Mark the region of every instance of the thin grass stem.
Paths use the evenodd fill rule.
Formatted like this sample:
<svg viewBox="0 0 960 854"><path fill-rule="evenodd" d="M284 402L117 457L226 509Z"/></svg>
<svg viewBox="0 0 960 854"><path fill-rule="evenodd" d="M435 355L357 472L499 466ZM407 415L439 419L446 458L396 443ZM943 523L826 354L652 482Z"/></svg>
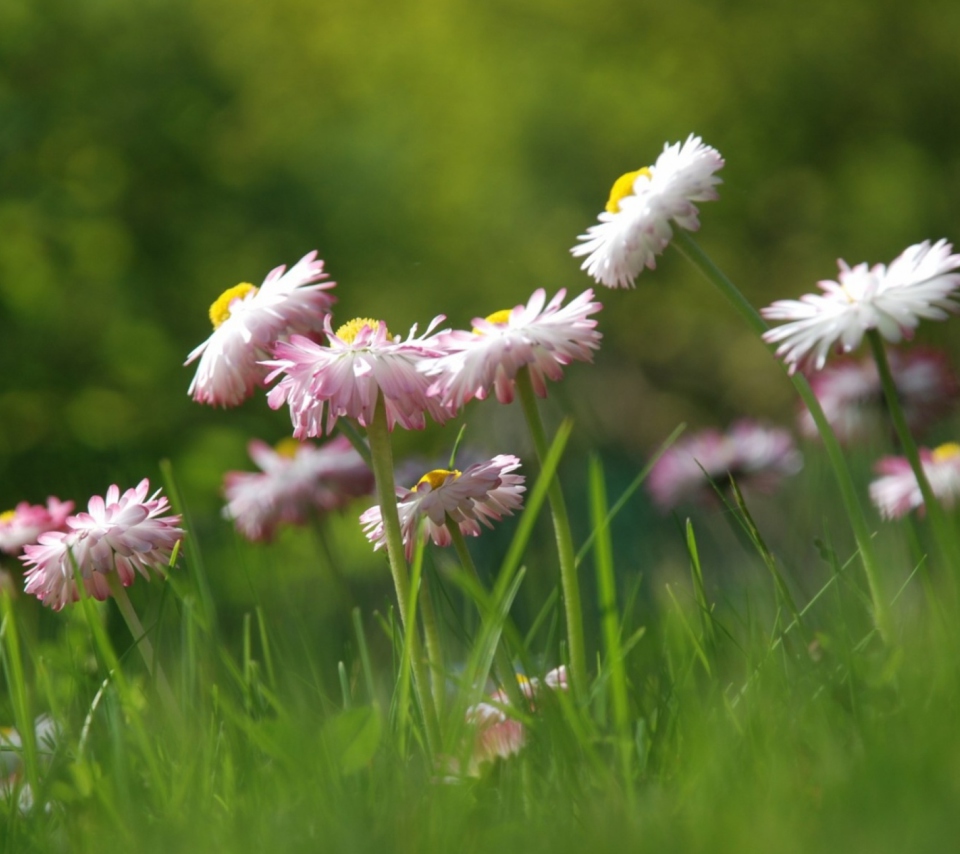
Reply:
<svg viewBox="0 0 960 854"><path fill-rule="evenodd" d="M806 378L801 373L788 371L788 376L813 418L831 464L845 510L856 541L869 588L874 623L884 643L891 644L893 637L890 614L880 579L879 567L867 521L858 497L850 471L837 438ZM761 336L770 328L762 317L735 286L683 229L678 229L672 243L731 303L752 330Z"/></svg>
<svg viewBox="0 0 960 854"><path fill-rule="evenodd" d="M576 556L568 514L559 478L554 476L549 483L548 494L556 538L567 628L567 637L570 662L570 673L573 695L578 698L584 696L587 688L587 675L581 598L577 573ZM516 383L522 406L541 467L547 458L549 447L528 370L525 366L517 375Z"/></svg>

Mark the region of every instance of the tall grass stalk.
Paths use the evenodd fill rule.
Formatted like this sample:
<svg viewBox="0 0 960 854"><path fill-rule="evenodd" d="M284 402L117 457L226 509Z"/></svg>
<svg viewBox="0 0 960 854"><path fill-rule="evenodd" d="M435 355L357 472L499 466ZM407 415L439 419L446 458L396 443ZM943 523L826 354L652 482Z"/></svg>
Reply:
<svg viewBox="0 0 960 854"><path fill-rule="evenodd" d="M29 690L26 680L15 610L10 594L6 589L0 589L0 608L2 608L2 624L0 624L0 636L3 666L7 687L12 703L15 722L21 737L21 753L27 782L36 796L39 780L35 720L32 710Z"/></svg>
<svg viewBox="0 0 960 854"><path fill-rule="evenodd" d="M524 699L517 682L516 675L505 642L497 643L495 654L496 669L500 683L514 707L518 709L525 707ZM458 524L448 514L446 518L446 526L459 559L461 566L466 573L475 580L480 589L484 587L483 583Z"/></svg>
<svg viewBox="0 0 960 854"><path fill-rule="evenodd" d="M583 619L580 590L577 574L576 553L574 548L570 523L562 488L558 478L554 477L550 482L548 493L555 533L563 594L570 662L570 679L574 697L584 697L587 685L587 676ZM545 430L539 411L528 368L524 367L517 375L516 383L522 407L540 464L542 469L549 449Z"/></svg>
<svg viewBox="0 0 960 854"><path fill-rule="evenodd" d="M874 622L881 637L888 645L894 640L890 614L880 577L879 567L869 527L857 494L851 474L839 442L806 378L798 371L787 375L812 416L831 464L848 520L854 533L869 588ZM677 229L672 243L730 302L752 330L761 337L769 328L763 318L735 286L704 252L685 230Z"/></svg>
<svg viewBox="0 0 960 854"><path fill-rule="evenodd" d="M590 460L589 471L591 521L594 537L594 558L596 569L600 615L605 651L605 678L610 689L617 748L623 782L628 799L632 801L634 788L633 767L634 747L630 729L630 715L627 680L621 643L622 627L617 605L616 582L612 537L607 519L608 511L605 481L602 464L595 454Z"/></svg>

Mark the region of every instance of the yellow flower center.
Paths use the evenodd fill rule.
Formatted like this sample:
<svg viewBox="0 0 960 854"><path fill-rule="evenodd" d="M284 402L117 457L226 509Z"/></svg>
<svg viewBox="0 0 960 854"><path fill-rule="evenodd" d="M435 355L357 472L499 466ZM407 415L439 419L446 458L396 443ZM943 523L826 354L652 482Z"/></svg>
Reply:
<svg viewBox="0 0 960 854"><path fill-rule="evenodd" d="M616 180L610 192L609 198L606 204L606 211L610 213L617 213L620 208L620 201L624 198L633 194L634 183L639 176L653 177L649 168L644 167L638 170L624 174Z"/></svg>
<svg viewBox="0 0 960 854"><path fill-rule="evenodd" d="M275 452L280 456L292 459L296 457L297 453L301 446L301 442L295 438L287 437L279 441L274 447Z"/></svg>
<svg viewBox="0 0 960 854"><path fill-rule="evenodd" d="M932 458L934 462L944 462L960 455L960 444L953 442L942 444L932 451Z"/></svg>
<svg viewBox="0 0 960 854"><path fill-rule="evenodd" d="M15 510L8 510L0 513L0 524L10 522L15 516Z"/></svg>
<svg viewBox="0 0 960 854"><path fill-rule="evenodd" d="M485 320L490 323L498 325L506 325L512 312L512 309L504 309L495 312L487 316ZM483 334L483 330L473 326L472 332L479 335Z"/></svg>
<svg viewBox="0 0 960 854"><path fill-rule="evenodd" d="M412 491L416 492L424 484L429 484L431 490L435 490L445 484L447 480L458 478L462 473L458 470L447 470L437 469L426 473L418 482Z"/></svg>
<svg viewBox="0 0 960 854"><path fill-rule="evenodd" d="M380 321L369 318L355 318L337 329L336 336L346 343L352 343L360 332L366 327L374 331L378 328ZM390 337L388 332L386 337Z"/></svg>
<svg viewBox="0 0 960 854"><path fill-rule="evenodd" d="M257 288L249 283L241 283L224 291L210 307L209 316L215 330L230 317L231 311L230 307L234 300L241 299L252 291L256 292Z"/></svg>

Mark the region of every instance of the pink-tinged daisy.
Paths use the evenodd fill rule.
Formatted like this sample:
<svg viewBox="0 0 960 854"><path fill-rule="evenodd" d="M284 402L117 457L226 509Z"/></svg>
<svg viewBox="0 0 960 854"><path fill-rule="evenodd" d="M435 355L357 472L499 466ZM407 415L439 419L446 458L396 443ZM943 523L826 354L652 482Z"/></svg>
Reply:
<svg viewBox="0 0 960 854"><path fill-rule="evenodd" d="M250 395L257 385L262 385L267 371L258 361L268 357L275 342L293 333L304 334L321 331L325 317L335 299L327 290L335 286L323 271L323 260L317 260L315 251L305 256L286 273L285 266L279 266L269 273L259 288L244 282L224 292L211 306L209 312L214 331L206 341L190 353L185 365L189 365L199 357L200 361L188 391L196 402L226 407L238 405Z"/></svg>
<svg viewBox="0 0 960 854"><path fill-rule="evenodd" d="M839 440L848 443L866 437L887 426L885 401L876 362L869 356L861 360L841 359L812 374L810 384ZM888 356L891 372L908 425L912 431L921 431L947 413L954 404L960 391L956 377L943 353L926 348L916 348L908 351L890 350ZM805 407L799 418L800 431L811 438L818 435L814 421Z"/></svg>
<svg viewBox="0 0 960 854"><path fill-rule="evenodd" d="M473 728L473 743L466 769L466 776L479 776L482 765L499 759L506 759L520 752L527 740L527 730L522 722L510 714L510 702L504 690L497 690L488 700L470 707L466 714L467 723ZM562 666L547 673L542 682L538 678L529 679L519 673L517 678L522 694L530 702L527 711L536 711L536 698L544 686L552 690L568 690L566 667Z"/></svg>
<svg viewBox="0 0 960 854"><path fill-rule="evenodd" d="M485 318L474 318L472 332L458 330L441 336L447 354L421 363L420 370L434 379L429 392L457 410L473 397L484 399L492 388L501 403L510 403L514 397L515 377L522 368L528 367L534 391L541 397L546 397L546 379L557 381L562 377L563 367L575 360L591 362L602 336L596 329L597 321L590 316L602 308L601 303L593 301L593 291L589 289L561 308L566 292L562 288L545 307L545 291L537 288L526 305L496 312Z"/></svg>
<svg viewBox="0 0 960 854"><path fill-rule="evenodd" d="M765 318L790 321L766 332L763 337L766 342L779 344L776 353L795 371L798 365L810 365L817 370L822 369L829 353L835 346L847 353L859 346L865 333L874 329L887 340L894 343L910 338L921 319L943 320L959 308L952 295L960 285L960 255L952 254L952 245L942 239L931 245L929 240L909 247L888 266L860 264L852 268L840 259L838 281L827 280L817 283L823 294L806 294L799 300L779 300L761 311Z"/></svg>
<svg viewBox="0 0 960 854"><path fill-rule="evenodd" d="M718 199L716 185L722 182L714 173L724 166L724 160L714 148L704 145L700 137L691 134L684 143L667 144L655 164L621 176L613 185L605 211L599 214L599 222L578 238L582 242L571 249L573 256L588 256L581 267L598 282L609 287L634 287L636 277L646 268L655 269L657 255L661 254L672 238L674 225L693 232L699 229L698 209L693 203Z"/></svg>
<svg viewBox="0 0 960 854"><path fill-rule="evenodd" d="M915 475L906 457L890 457L880 459L875 466L875 471L882 476L871 483L869 490L871 499L884 518L889 519L902 517L914 509L924 509L923 497ZM960 443L947 443L933 450L919 449L922 467L933 493L945 507L952 507L960 493Z"/></svg>
<svg viewBox="0 0 960 854"><path fill-rule="evenodd" d="M374 486L373 475L365 461L344 436L337 436L322 446L286 439L273 448L263 441L253 439L248 446L249 454L262 471L258 472L229 472L225 475L224 490L228 502L223 512L225 517L234 521L238 530L251 541L270 540L280 524L304 524L312 518L342 508L358 496L369 494Z"/></svg>
<svg viewBox="0 0 960 854"><path fill-rule="evenodd" d="M669 509L690 498L709 499L714 493L711 482L719 486L730 477L741 487L764 492L772 492L783 476L796 473L802 467L802 458L790 433L782 428L770 428L745 419L737 422L725 433L715 429L706 429L679 440L664 452L650 472L647 485L656 503L663 509Z"/></svg>
<svg viewBox="0 0 960 854"><path fill-rule="evenodd" d="M115 572L124 586L131 585L137 572L149 579L151 568L162 575L170 560L173 548L184 536L178 515L163 515L169 508L167 498L159 496L160 489L148 497L149 481L145 477L137 487L126 490L122 495L116 485L110 486L105 497L93 496L88 503L88 511L66 518L66 532L50 532L39 535L39 544L25 546L21 559L27 567L25 591L35 595L45 604L57 610L79 598L74 575L75 567L80 573L87 593L101 601L110 595L108 575Z"/></svg>
<svg viewBox="0 0 960 854"><path fill-rule="evenodd" d="M332 430L338 418L345 416L355 419L366 428L371 424L379 394L383 395L389 429L398 423L406 429L424 429L427 414L441 424L453 414L437 400L426 395L430 382L416 367L422 359L439 357L444 351L432 331L445 317L441 315L434 318L423 335L415 338L416 324L405 339L390 336L385 322L360 317L342 326L334 333L328 315L324 328L330 343L325 347L297 334L275 346L273 359L262 363L271 369L267 382L284 375L268 394L268 403L275 410L288 403L296 439L317 437Z"/></svg>
<svg viewBox="0 0 960 854"><path fill-rule="evenodd" d="M512 473L522 464L514 455L499 455L489 460L472 465L462 471L437 469L425 474L411 490L398 489L398 510L407 560L412 559L420 520L424 520L424 537L429 536L437 546L450 546L451 538L446 526L448 517L454 521L464 535L479 536L481 523L492 529L492 520L499 521L505 515L511 515L522 507L522 493L526 490L524 476ZM377 550L385 544L385 534L380 505L374 505L359 517L367 537Z"/></svg>
<svg viewBox="0 0 960 854"><path fill-rule="evenodd" d="M0 551L10 554L18 554L26 544L35 543L39 535L46 532L63 529L67 518L74 509L74 503L70 501L62 502L53 496L47 498L47 506L39 505L31 505L27 502L20 502L14 509L0 514Z"/></svg>

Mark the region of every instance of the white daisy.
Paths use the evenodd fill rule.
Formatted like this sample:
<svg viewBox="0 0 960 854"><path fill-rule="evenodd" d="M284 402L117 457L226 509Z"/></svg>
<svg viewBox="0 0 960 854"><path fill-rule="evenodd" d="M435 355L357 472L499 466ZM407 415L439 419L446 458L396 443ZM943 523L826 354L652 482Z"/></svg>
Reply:
<svg viewBox="0 0 960 854"><path fill-rule="evenodd" d="M887 457L878 461L874 468L882 476L871 483L869 490L871 499L884 518L889 519L902 517L912 510L924 508L924 502L918 482L908 460L904 457ZM945 507L952 507L960 493L960 444L948 443L931 450L920 449L921 464L933 493Z"/></svg>
<svg viewBox="0 0 960 854"><path fill-rule="evenodd" d="M952 254L952 245L942 239L932 245L927 241L909 247L887 267L881 264L870 267L865 263L852 268L840 259L839 281L826 280L817 284L824 293L804 295L800 300L779 300L761 311L767 319L791 321L764 334L764 341L779 344L776 354L789 364L792 373L800 363L810 363L817 371L824 367L830 349L837 345L846 353L857 347L868 330L875 329L887 340L895 343L910 337L921 319L942 320L959 308L951 297L960 284L960 274L954 272L960 265L960 255Z"/></svg>
<svg viewBox="0 0 960 854"><path fill-rule="evenodd" d="M692 203L717 199L716 185L722 182L714 173L724 166L724 160L714 148L704 145L700 137L691 134L684 143L665 145L663 152L652 166L625 174L614 183L605 211L599 214L599 222L578 238L583 242L570 249L574 256L588 256L581 266L597 281L609 287L633 287L635 279L645 267L654 269L656 255L661 254L673 236L672 223L692 232L699 229L698 208Z"/></svg>
<svg viewBox="0 0 960 854"><path fill-rule="evenodd" d="M458 330L439 336L446 355L420 362L419 370L435 379L428 392L457 410L473 397L483 399L493 388L500 403L510 403L514 395L515 377L521 368L528 367L534 390L541 397L546 397L546 378L556 381L562 377L564 367L574 360L591 361L602 336L596 329L597 321L589 317L603 307L593 300L593 291L589 289L561 308L566 292L562 288L545 307L545 290L537 289L526 304L473 320L473 332Z"/></svg>
<svg viewBox="0 0 960 854"><path fill-rule="evenodd" d="M248 283L242 283L224 292L210 307L210 318L215 330L206 341L190 353L185 366L200 357L200 364L187 392L198 402L226 407L238 405L250 395L256 386L263 383L268 370L258 362L268 357L274 343L292 333L303 334L322 331L324 319L336 298L325 292L336 285L323 273L323 260L317 260L315 251L305 256L285 274L285 266L279 266L269 273L259 289Z"/></svg>

